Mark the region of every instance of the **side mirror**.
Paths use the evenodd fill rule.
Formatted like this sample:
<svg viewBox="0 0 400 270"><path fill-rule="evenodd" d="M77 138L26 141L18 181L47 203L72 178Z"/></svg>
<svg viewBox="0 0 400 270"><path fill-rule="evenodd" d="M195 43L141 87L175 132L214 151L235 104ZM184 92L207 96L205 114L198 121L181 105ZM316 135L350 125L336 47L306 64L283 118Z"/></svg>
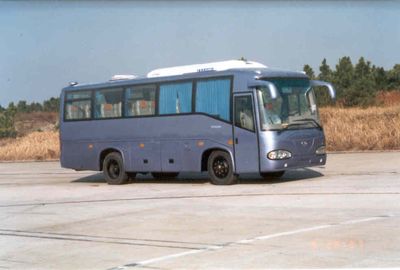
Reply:
<svg viewBox="0 0 400 270"><path fill-rule="evenodd" d="M336 95L336 92L332 84L331 84L327 82L315 80L311 80L311 86L323 86L327 88L329 92L331 98L334 99L335 99Z"/></svg>
<svg viewBox="0 0 400 270"><path fill-rule="evenodd" d="M279 94L279 92L275 85L272 83L267 81L255 80L250 80L248 84L248 88L252 88L263 87L268 88L270 93L271 98L274 99L278 98Z"/></svg>

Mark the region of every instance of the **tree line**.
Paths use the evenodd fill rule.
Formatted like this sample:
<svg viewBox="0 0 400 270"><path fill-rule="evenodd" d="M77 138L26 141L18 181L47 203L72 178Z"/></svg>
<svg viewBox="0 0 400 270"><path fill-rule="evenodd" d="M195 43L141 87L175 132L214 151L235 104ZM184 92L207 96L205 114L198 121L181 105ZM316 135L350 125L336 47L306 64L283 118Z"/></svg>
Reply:
<svg viewBox="0 0 400 270"><path fill-rule="evenodd" d="M332 103L327 93L321 89L316 89L317 100L320 106L333 105L338 105L347 107L356 106L363 106L376 105L376 96L379 91L387 91L400 90L400 64L396 64L392 69L386 70L382 67L374 66L371 62L364 59L364 57L360 57L357 63L354 66L349 56L341 57L333 70L324 58L319 68L319 74L316 75L310 65L304 65L303 70L310 78L331 82L335 87L337 94L336 102Z"/></svg>
<svg viewBox="0 0 400 270"><path fill-rule="evenodd" d="M58 112L59 110L60 102L59 98L55 98L53 97L47 100L46 100L42 103L36 102L28 103L24 100L19 101L16 105L14 102L10 102L7 108L3 108L0 104L0 113L6 111L8 111L18 113L42 112Z"/></svg>
<svg viewBox="0 0 400 270"><path fill-rule="evenodd" d="M15 129L14 122L15 116L19 113L45 112L58 112L59 110L60 102L59 98L53 98L53 97L41 103L36 102L28 103L24 100L20 101L16 104L14 102L10 102L7 108L3 108L0 104L0 138L9 137L16 137L17 133Z"/></svg>

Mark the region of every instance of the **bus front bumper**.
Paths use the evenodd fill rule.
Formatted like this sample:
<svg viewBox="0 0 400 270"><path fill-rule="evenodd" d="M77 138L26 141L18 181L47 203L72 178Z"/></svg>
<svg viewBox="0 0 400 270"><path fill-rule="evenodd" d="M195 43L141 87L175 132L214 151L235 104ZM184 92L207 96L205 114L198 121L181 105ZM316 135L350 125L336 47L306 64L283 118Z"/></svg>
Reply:
<svg viewBox="0 0 400 270"><path fill-rule="evenodd" d="M291 158L282 160L270 160L266 157L261 163L261 172L267 172L280 171L290 169L309 167L325 165L327 157L326 154L319 155L313 154L315 155L306 155L292 156Z"/></svg>

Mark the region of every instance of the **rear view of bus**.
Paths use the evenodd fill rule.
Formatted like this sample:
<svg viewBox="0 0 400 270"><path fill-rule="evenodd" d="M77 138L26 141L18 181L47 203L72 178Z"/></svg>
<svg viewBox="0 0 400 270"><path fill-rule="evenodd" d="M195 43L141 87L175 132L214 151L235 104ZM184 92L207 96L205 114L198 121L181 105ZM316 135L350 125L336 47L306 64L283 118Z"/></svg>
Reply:
<svg viewBox="0 0 400 270"><path fill-rule="evenodd" d="M142 77L128 76L117 76L117 80L85 85L73 84L63 89L61 96L60 119L61 165L68 169L102 171L108 184L123 184L141 174L150 174L155 178L170 179L178 176L182 172L208 172L212 184L227 185L236 183L239 175L244 176L248 173L257 173L266 178L282 176L286 170L307 167L324 165L326 161L324 134L319 117L314 90L315 87L325 87L333 99L336 93L330 83L319 81L312 81L302 72L283 71L269 68L260 63L240 60L227 61L159 69L154 70Z"/></svg>

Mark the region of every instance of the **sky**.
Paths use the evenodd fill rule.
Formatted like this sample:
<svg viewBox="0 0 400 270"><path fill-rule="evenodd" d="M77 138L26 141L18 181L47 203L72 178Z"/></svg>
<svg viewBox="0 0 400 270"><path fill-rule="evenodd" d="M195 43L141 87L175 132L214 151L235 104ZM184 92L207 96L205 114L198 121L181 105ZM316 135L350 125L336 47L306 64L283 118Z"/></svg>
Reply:
<svg viewBox="0 0 400 270"><path fill-rule="evenodd" d="M236 59L242 57L274 67L291 70L302 70L304 64L310 64L316 73L323 58L327 59L329 66L334 67L340 57L350 56L355 63L361 55L376 65L389 69L400 62L400 1L190 1L4 1L0 1L0 105L4 107L11 102L22 100L40 102L51 97L59 96L61 89L71 81L82 83L107 81L115 74L127 74L144 75L151 70L162 67Z"/></svg>

